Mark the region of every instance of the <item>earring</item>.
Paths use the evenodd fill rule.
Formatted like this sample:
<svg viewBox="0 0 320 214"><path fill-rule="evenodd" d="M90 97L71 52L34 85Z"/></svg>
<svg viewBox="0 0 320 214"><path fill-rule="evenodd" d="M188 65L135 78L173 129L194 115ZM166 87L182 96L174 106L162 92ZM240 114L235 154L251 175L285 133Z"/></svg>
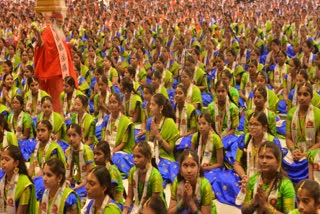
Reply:
<svg viewBox="0 0 320 214"><path fill-rule="evenodd" d="M14 170L14 173L17 174L19 173L19 168L16 167Z"/></svg>

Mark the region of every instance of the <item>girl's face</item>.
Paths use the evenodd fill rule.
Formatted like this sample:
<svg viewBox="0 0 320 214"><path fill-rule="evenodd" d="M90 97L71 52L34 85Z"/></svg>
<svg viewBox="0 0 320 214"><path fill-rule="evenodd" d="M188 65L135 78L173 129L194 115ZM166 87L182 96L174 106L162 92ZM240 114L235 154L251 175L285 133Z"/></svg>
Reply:
<svg viewBox="0 0 320 214"><path fill-rule="evenodd" d="M260 107L262 107L263 108L266 101L267 101L263 96L257 89L254 94L254 101L253 99L255 106Z"/></svg>
<svg viewBox="0 0 320 214"><path fill-rule="evenodd" d="M258 156L258 164L260 168L260 172L263 173L272 173L277 171L278 167L278 161L275 156L272 149L270 148L262 148L259 153Z"/></svg>
<svg viewBox="0 0 320 214"><path fill-rule="evenodd" d="M227 52L226 57L228 62L231 63L235 60L234 59L233 55L229 52Z"/></svg>
<svg viewBox="0 0 320 214"><path fill-rule="evenodd" d="M155 101L154 97L152 97L150 103L150 111L153 116L160 114L160 113L162 110L162 106L159 106Z"/></svg>
<svg viewBox="0 0 320 214"><path fill-rule="evenodd" d="M302 106L309 106L309 105L311 102L312 97L310 93L307 89L307 87L300 87L297 93L298 103Z"/></svg>
<svg viewBox="0 0 320 214"><path fill-rule="evenodd" d="M96 56L95 55L95 51L92 47L88 49L88 55L92 57Z"/></svg>
<svg viewBox="0 0 320 214"><path fill-rule="evenodd" d="M83 111L84 111L84 107L80 98L76 98L74 104L74 108L75 112L79 113Z"/></svg>
<svg viewBox="0 0 320 214"><path fill-rule="evenodd" d="M304 42L302 46L302 50L304 54L308 54L312 51L311 50L308 46L306 42Z"/></svg>
<svg viewBox="0 0 320 214"><path fill-rule="evenodd" d="M277 57L278 62L281 66L282 65L285 63L286 57L282 52L280 52Z"/></svg>
<svg viewBox="0 0 320 214"><path fill-rule="evenodd" d="M47 189L56 188L59 186L60 186L60 182L62 181L62 175L57 176L50 168L46 163L42 171L43 173L43 177L44 185Z"/></svg>
<svg viewBox="0 0 320 214"><path fill-rule="evenodd" d="M128 70L129 69L125 69L124 73L124 77L130 78L131 79L132 78Z"/></svg>
<svg viewBox="0 0 320 214"><path fill-rule="evenodd" d="M299 191L297 193L298 209L300 214L313 214L317 213L317 211L319 207L319 205L317 205L314 199L310 194L309 191L303 188L301 189L299 189Z"/></svg>
<svg viewBox="0 0 320 214"><path fill-rule="evenodd" d="M252 75L256 74L257 68L253 63L249 63L248 66L248 71L250 75Z"/></svg>
<svg viewBox="0 0 320 214"><path fill-rule="evenodd" d="M291 59L288 64L289 65L289 69L291 73L292 72L296 70L296 67L292 59Z"/></svg>
<svg viewBox="0 0 320 214"><path fill-rule="evenodd" d="M226 74L222 73L221 78L221 80L226 82L228 86L229 84L230 86L230 82L231 80L230 79Z"/></svg>
<svg viewBox="0 0 320 214"><path fill-rule="evenodd" d="M94 174L95 173L89 173L89 175L87 177L86 190L87 188L87 195L89 199L94 199L104 197L104 192L106 191L106 187L101 185L97 178Z"/></svg>
<svg viewBox="0 0 320 214"><path fill-rule="evenodd" d="M101 165L105 166L107 160L106 156L99 148L95 147L94 150L94 160L96 165Z"/></svg>
<svg viewBox="0 0 320 214"><path fill-rule="evenodd" d="M33 75L33 74L27 67L24 72L24 76L27 78L34 76Z"/></svg>
<svg viewBox="0 0 320 214"><path fill-rule="evenodd" d="M147 101L151 101L150 100L152 96L152 95L148 89L146 88L144 88L143 91L143 99Z"/></svg>
<svg viewBox="0 0 320 214"><path fill-rule="evenodd" d="M186 98L184 91L179 87L177 87L175 91L175 101L178 103L184 102L185 100L185 96Z"/></svg>
<svg viewBox="0 0 320 214"><path fill-rule="evenodd" d="M28 50L28 55L29 59L32 59L34 55L33 50L31 49Z"/></svg>
<svg viewBox="0 0 320 214"><path fill-rule="evenodd" d="M10 73L11 70L7 63L3 63L2 66L2 70L5 74Z"/></svg>
<svg viewBox="0 0 320 214"><path fill-rule="evenodd" d="M149 161L146 156L141 153L143 152L141 152L139 147L135 147L133 151L133 155L134 163L137 168L141 168L141 169L145 168L146 165Z"/></svg>
<svg viewBox="0 0 320 214"><path fill-rule="evenodd" d="M69 139L69 144L72 146L73 150L78 151L79 149L82 138L82 137L79 133L78 134L74 128L69 128L67 131L68 141Z"/></svg>
<svg viewBox="0 0 320 214"><path fill-rule="evenodd" d="M21 55L21 59L23 62L27 62L28 60L28 54L25 50L24 53L23 51Z"/></svg>
<svg viewBox="0 0 320 214"><path fill-rule="evenodd" d="M7 75L5 80L4 81L4 85L9 88L12 88L14 84L14 80L12 75Z"/></svg>
<svg viewBox="0 0 320 214"><path fill-rule="evenodd" d="M76 54L73 55L73 60L74 64L79 64L80 62L80 57Z"/></svg>
<svg viewBox="0 0 320 214"><path fill-rule="evenodd" d="M252 51L250 55L250 59L255 60L259 59L258 58L258 56L255 51Z"/></svg>
<svg viewBox="0 0 320 214"><path fill-rule="evenodd" d="M137 57L134 55L133 54L130 61L131 63L131 65L137 65L138 63Z"/></svg>
<svg viewBox="0 0 320 214"><path fill-rule="evenodd" d="M14 160L10 155L8 150L6 150L2 152L1 157L1 161L2 169L5 173L12 172L13 172L16 167L18 167L19 163L19 161L18 160Z"/></svg>
<svg viewBox="0 0 320 214"><path fill-rule="evenodd" d="M191 83L191 79L186 72L182 72L181 77L181 82L184 86L188 87Z"/></svg>
<svg viewBox="0 0 320 214"><path fill-rule="evenodd" d="M53 111L52 104L49 100L46 100L42 103L41 108L42 108L42 112L43 112L45 116L49 116L52 112Z"/></svg>
<svg viewBox="0 0 320 214"><path fill-rule="evenodd" d="M218 70L222 70L224 66L224 61L222 59L218 58L216 60L216 66Z"/></svg>
<svg viewBox="0 0 320 214"><path fill-rule="evenodd" d="M37 127L37 138L40 142L45 143L49 141L51 133L46 125L42 123L39 123Z"/></svg>
<svg viewBox="0 0 320 214"><path fill-rule="evenodd" d="M20 102L16 97L14 97L11 102L11 106L13 111L16 112L20 112L23 108L23 106Z"/></svg>
<svg viewBox="0 0 320 214"><path fill-rule="evenodd" d="M30 85L30 89L32 93L33 94L34 94L38 93L39 89L39 83L35 81L33 81Z"/></svg>
<svg viewBox="0 0 320 214"><path fill-rule="evenodd" d="M120 110L120 104L114 95L112 95L109 100L110 112L113 113L118 113Z"/></svg>
<svg viewBox="0 0 320 214"><path fill-rule="evenodd" d="M107 89L107 84L102 81L101 78L100 78L98 82L98 87L100 92L106 91Z"/></svg>
<svg viewBox="0 0 320 214"><path fill-rule="evenodd" d="M228 92L226 88L222 85L220 85L216 88L215 92L216 90L216 93L218 101L225 101L228 94Z"/></svg>
<svg viewBox="0 0 320 214"><path fill-rule="evenodd" d="M200 117L198 120L198 129L201 134L204 134L209 133L210 129L211 129L211 125L204 117Z"/></svg>
<svg viewBox="0 0 320 214"><path fill-rule="evenodd" d="M187 181L191 183L195 183L193 182L197 179L200 169L200 168L197 162L191 157L188 156L182 161L180 170L181 174L185 181Z"/></svg>
<svg viewBox="0 0 320 214"><path fill-rule="evenodd" d="M256 85L258 86L265 87L266 85L266 81L262 75L258 75L256 79Z"/></svg>
<svg viewBox="0 0 320 214"><path fill-rule="evenodd" d="M109 61L109 59L105 57L103 63L103 65L105 69L109 69L111 66L111 61Z"/></svg>
<svg viewBox="0 0 320 214"><path fill-rule="evenodd" d="M250 135L253 137L258 137L262 135L263 135L266 130L266 127L263 126L262 123L257 120L257 118L253 117L252 116L249 120L248 128L249 128Z"/></svg>
<svg viewBox="0 0 320 214"><path fill-rule="evenodd" d="M65 81L63 85L64 91L66 94L69 94L73 93L74 88L67 83Z"/></svg>
<svg viewBox="0 0 320 214"><path fill-rule="evenodd" d="M161 80L156 77L155 76L154 74L152 77L152 85L156 88L158 88L160 86Z"/></svg>
<svg viewBox="0 0 320 214"><path fill-rule="evenodd" d="M112 52L112 56L117 58L118 56L119 58L119 53L117 49L115 48L113 48Z"/></svg>
<svg viewBox="0 0 320 214"><path fill-rule="evenodd" d="M304 75L298 74L296 77L296 83L298 86L303 84L306 83L306 79L302 76Z"/></svg>

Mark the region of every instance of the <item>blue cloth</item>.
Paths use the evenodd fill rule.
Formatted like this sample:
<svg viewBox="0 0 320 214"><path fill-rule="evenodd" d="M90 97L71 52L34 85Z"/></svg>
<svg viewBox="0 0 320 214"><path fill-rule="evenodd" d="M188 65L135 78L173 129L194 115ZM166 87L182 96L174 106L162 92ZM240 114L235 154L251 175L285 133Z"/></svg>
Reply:
<svg viewBox="0 0 320 214"><path fill-rule="evenodd" d="M135 142L137 143L143 141L147 140L146 139L146 135L145 134L139 137L137 137L138 133L142 130L138 129L135 129Z"/></svg>
<svg viewBox="0 0 320 214"><path fill-rule="evenodd" d="M201 93L203 106L207 107L213 100L212 94L211 93L203 92Z"/></svg>
<svg viewBox="0 0 320 214"><path fill-rule="evenodd" d="M38 177L34 177L33 182L35 187L36 193L36 198L39 202L42 198L43 194L45 190L44 182L43 180L43 176L36 176Z"/></svg>
<svg viewBox="0 0 320 214"><path fill-rule="evenodd" d="M239 97L239 107L244 108L246 108L246 104L242 97Z"/></svg>
<svg viewBox="0 0 320 214"><path fill-rule="evenodd" d="M33 117L32 120L33 123L33 127L37 127L37 117Z"/></svg>
<svg viewBox="0 0 320 214"><path fill-rule="evenodd" d="M0 171L0 181L2 179L5 174L1 168Z"/></svg>
<svg viewBox="0 0 320 214"><path fill-rule="evenodd" d="M287 172L288 176L291 180L292 182L296 184L300 181L308 178L308 163L307 159L291 163L291 164L284 159L283 158L283 163L282 165L283 169Z"/></svg>
<svg viewBox="0 0 320 214"><path fill-rule="evenodd" d="M57 142L65 153L66 149L70 146L69 145L67 142L60 140Z"/></svg>
<svg viewBox="0 0 320 214"><path fill-rule="evenodd" d="M180 138L177 140L175 150L178 151L183 151L185 149L190 149L191 145L191 141L193 134L191 135Z"/></svg>
<svg viewBox="0 0 320 214"><path fill-rule="evenodd" d="M95 135L97 138L99 142L101 140L101 136L103 128L106 127L106 121L104 120L100 123L97 122L97 120L96 120L96 124Z"/></svg>
<svg viewBox="0 0 320 214"><path fill-rule="evenodd" d="M126 153L122 152L115 152L112 157L112 161L118 168L121 172L125 174L125 178L128 177L130 169L134 166L134 164L133 155L131 154Z"/></svg>
<svg viewBox="0 0 320 214"><path fill-rule="evenodd" d="M244 114L242 115L241 116L239 121L239 125L237 129L239 131L244 131L245 123L245 114Z"/></svg>
<svg viewBox="0 0 320 214"><path fill-rule="evenodd" d="M232 144L236 142L237 142L238 136L234 135L227 135L229 136L224 136L226 137L222 138L222 142L224 146L225 151L226 150L229 150Z"/></svg>
<svg viewBox="0 0 320 214"><path fill-rule="evenodd" d="M287 47L287 48L286 52L288 57L291 58L292 58L296 55L293 49L293 46L289 44Z"/></svg>
<svg viewBox="0 0 320 214"><path fill-rule="evenodd" d="M94 102L92 101L90 101L88 102L89 106L89 112L92 114L94 111Z"/></svg>
<svg viewBox="0 0 320 214"><path fill-rule="evenodd" d="M238 143L236 142L234 142L234 144L233 142L227 151L226 150L224 156L224 160L231 165L233 165L236 159L236 155L238 147Z"/></svg>
<svg viewBox="0 0 320 214"><path fill-rule="evenodd" d="M279 100L278 105L278 109L279 113L286 114L287 114L287 107L286 102L282 99L283 100Z"/></svg>
<svg viewBox="0 0 320 214"><path fill-rule="evenodd" d="M81 200L85 199L87 195L87 191L85 187L86 186L83 186L81 187L76 190L74 190L78 196L79 196ZM71 184L70 188L74 188L76 186L72 185Z"/></svg>
<svg viewBox="0 0 320 214"><path fill-rule="evenodd" d="M87 214L90 214L90 210L94 202L94 199L90 200L90 201L87 207L87 208L88 209L81 213ZM120 208L121 211L123 206L119 204L118 204L112 199L111 198L109 203L112 203L116 205ZM131 206L129 211L131 211L132 207Z"/></svg>
<svg viewBox="0 0 320 214"><path fill-rule="evenodd" d="M282 126L276 126L276 132L281 135L286 136L286 121L283 121L281 125ZM278 117L276 117L276 121L278 121L281 119Z"/></svg>
<svg viewBox="0 0 320 214"><path fill-rule="evenodd" d="M26 161L30 159L31 154L34 152L36 145L37 144L36 139L32 138L24 140L18 140L19 147L21 152L23 156Z"/></svg>
<svg viewBox="0 0 320 214"><path fill-rule="evenodd" d="M217 168L211 170L204 173L205 177L208 179L212 186L212 190L214 191L216 197L219 202L235 206L235 200L240 190L241 185L240 184L240 177L236 174L234 170L230 170Z"/></svg>
<svg viewBox="0 0 320 214"><path fill-rule="evenodd" d="M175 90L173 89L167 89L167 91L169 99L170 102L172 107L176 106L174 104L174 102Z"/></svg>
<svg viewBox="0 0 320 214"><path fill-rule="evenodd" d="M162 158L160 158L159 161L158 165L158 169L163 179L163 186L166 187L164 186L168 183L173 183L179 172L179 166L178 162L173 162L169 160Z"/></svg>

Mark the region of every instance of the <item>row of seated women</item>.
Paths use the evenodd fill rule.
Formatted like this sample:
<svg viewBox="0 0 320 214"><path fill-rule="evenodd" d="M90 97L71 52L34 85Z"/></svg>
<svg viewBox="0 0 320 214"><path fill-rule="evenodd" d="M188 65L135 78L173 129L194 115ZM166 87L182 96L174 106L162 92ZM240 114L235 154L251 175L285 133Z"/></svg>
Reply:
<svg viewBox="0 0 320 214"><path fill-rule="evenodd" d="M237 136L233 135L240 130L238 109L231 94L229 72L224 70L221 75L222 80L217 81L214 88L215 94L215 101L209 104L207 110L208 114L197 115L197 110L199 103L188 98L189 89L184 86L191 83L189 70L182 72L181 78L184 85L178 85L175 91L175 102L174 109L169 101L163 93L152 96L155 92L153 86L147 85L143 90L143 104L139 95L127 89L132 88L133 82L126 78L122 79L120 87L123 97L109 90L105 75L98 77L99 93L95 96L96 107L96 119L88 113L88 98L75 89L75 81L68 76L65 80L65 90L61 96L65 101L61 109L70 109L62 116L58 113L52 111L52 100L38 88L37 78L29 78L30 94L39 94L30 102L27 95L24 99L18 95L12 97L10 105L13 112L8 117L9 129L15 133L19 141L20 147L24 152L25 157L28 161L31 152L37 149L36 142L22 141L34 137L35 129L29 114L23 111L23 106L26 111L30 103L39 110L36 120L48 119L53 125L53 131L54 139L59 142L64 151L70 144L66 134L66 123L74 122L80 124L83 131L83 141L92 147L98 140L103 139L108 141L112 150L112 159L124 176L128 176L130 169L133 165L132 152L133 145L142 138L152 142L157 164L164 180L164 186L167 182L172 183L178 172L177 157L180 151L186 148L191 148L199 151L199 156L203 156L203 164L206 170L206 175L212 184L223 185L216 180L213 172L225 165L229 169L233 164L235 172L242 178L245 173L246 166L242 164L242 169L238 167L241 160L241 150L246 150L246 146L255 141L259 142L263 139L273 140L280 145L275 137L281 137L281 133L276 129L276 115L269 109L272 91L267 88L267 77L261 72L256 74L257 86L254 90L251 100L252 109L246 110L244 129L246 133L239 146L233 143ZM307 158L306 151L311 150L308 156L312 164L317 156L317 139L318 131L317 108L310 105L315 95L311 85L307 83L308 76L303 70L296 75L297 87L293 96L297 101L299 108L294 108L289 111L286 132L287 146L294 155L285 160L286 168L290 178L295 182L305 178L308 174L307 161L298 162ZM252 118L258 118L263 128L257 133L256 128L260 126L249 126ZM233 205L236 194L232 194L231 198L217 198ZM212 130L208 126L204 131L201 125L203 120L213 126ZM305 99L303 94L308 94L309 99ZM259 116L258 112L264 112L264 116ZM297 169L304 169L297 175ZM233 192L239 192L239 186ZM317 170L309 170L311 174ZM296 117L301 112L301 118ZM300 124L306 124L305 128ZM311 107L314 112L310 111Z"/></svg>
<svg viewBox="0 0 320 214"><path fill-rule="evenodd" d="M217 213L213 200L215 195L208 180L204 176L200 160L196 152L191 150L184 150L181 154L179 162L181 166L177 177L172 184L170 204L166 206L162 185L162 178L156 166L153 166L152 153L149 144L143 141L134 146L134 157L135 165L130 171L127 196L124 200L122 180L117 169L110 161L110 149L107 142L101 141L94 147L94 162L97 166L91 168L86 177L87 198L81 203L79 195L70 186L68 179L68 173L64 163L55 154L48 158L43 165L41 171L46 189L37 203L35 187L29 174L22 154L17 146L11 145L5 147L2 151L1 163L3 172L0 184L1 191L0 208L2 213L106 213L186 213ZM320 187L318 183L312 180L302 180L296 187L296 193L292 182L287 177L281 166L282 158L282 153L278 146L272 142L264 141L257 150L258 156L257 160L259 171L249 178L247 184L242 182L242 191L246 192L244 201L241 208L243 213L286 213L293 214L298 213L315 214L320 207ZM298 208L294 209L296 196L298 200Z"/></svg>

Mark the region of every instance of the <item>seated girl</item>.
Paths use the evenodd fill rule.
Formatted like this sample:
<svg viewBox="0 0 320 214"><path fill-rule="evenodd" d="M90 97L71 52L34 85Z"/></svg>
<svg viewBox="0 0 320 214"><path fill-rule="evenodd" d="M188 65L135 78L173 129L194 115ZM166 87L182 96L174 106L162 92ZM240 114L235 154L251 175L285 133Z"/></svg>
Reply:
<svg viewBox="0 0 320 214"><path fill-rule="evenodd" d="M133 154L135 162L135 166L130 170L128 181L128 195L126 199L123 211L124 214L130 213L137 214L141 212L144 204L151 196L156 196L163 197L162 178L158 170L151 165L151 156L152 152L150 146L145 142L140 142L135 145L133 150Z"/></svg>
<svg viewBox="0 0 320 214"><path fill-rule="evenodd" d="M195 151L186 150L181 154L180 161L180 171L171 188L171 196L170 205L168 211L169 214L182 213L194 213L213 214L217 213L215 205L213 201L214 197L214 194L211 188L211 184L207 179L203 177L203 173L199 158Z"/></svg>

